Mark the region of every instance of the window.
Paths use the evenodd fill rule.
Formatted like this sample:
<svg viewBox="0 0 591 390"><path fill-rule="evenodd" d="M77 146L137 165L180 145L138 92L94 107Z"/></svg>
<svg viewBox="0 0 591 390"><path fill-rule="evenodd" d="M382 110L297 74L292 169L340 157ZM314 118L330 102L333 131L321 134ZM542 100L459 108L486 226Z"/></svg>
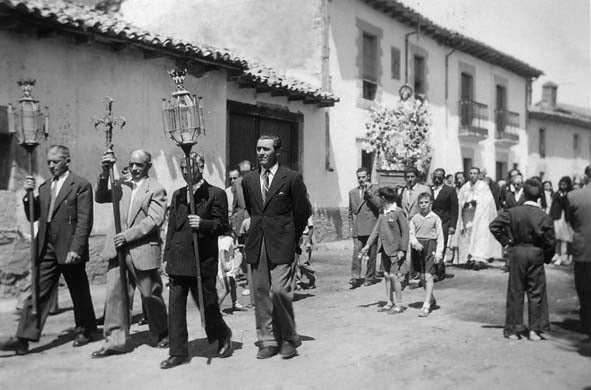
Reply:
<svg viewBox="0 0 591 390"><path fill-rule="evenodd" d="M544 128L540 128L539 131L539 154L541 158L545 158L546 156L546 133Z"/></svg>
<svg viewBox="0 0 591 390"><path fill-rule="evenodd" d="M575 156L578 156L580 148L579 147L579 134L574 134L573 137L573 149Z"/></svg>
<svg viewBox="0 0 591 390"><path fill-rule="evenodd" d="M377 75L378 71L378 49L377 45L378 41L377 36L363 31L362 45L363 59L362 80L363 78L363 99L375 100L376 96L378 79Z"/></svg>
<svg viewBox="0 0 591 390"><path fill-rule="evenodd" d="M391 75L392 79L399 80L400 80L400 51L398 48L392 47L391 50Z"/></svg>
<svg viewBox="0 0 591 390"><path fill-rule="evenodd" d="M507 162L505 161L496 161L496 181L503 180L507 177L508 173L507 166Z"/></svg>
<svg viewBox="0 0 591 390"><path fill-rule="evenodd" d="M368 152L362 149L361 154L361 166L368 168L372 173L373 167L374 155L372 152Z"/></svg>
<svg viewBox="0 0 591 390"><path fill-rule="evenodd" d="M462 71L460 80L461 84L460 86L461 100L460 108L461 122L462 127L467 127L472 126L472 121L476 113L474 109L474 105L472 104L473 96L473 76L470 74Z"/></svg>
<svg viewBox="0 0 591 390"><path fill-rule="evenodd" d="M425 59L423 56L415 55L414 58L414 88L415 94L426 94L425 66Z"/></svg>
<svg viewBox="0 0 591 390"><path fill-rule="evenodd" d="M507 115L506 111L507 103L507 91L504 85L497 84L496 87L495 112L496 114L496 128L497 132L504 132L507 122Z"/></svg>
<svg viewBox="0 0 591 390"><path fill-rule="evenodd" d="M463 172L464 172L466 176L466 179L469 177L467 176L470 170L473 166L473 159L471 158L463 158Z"/></svg>

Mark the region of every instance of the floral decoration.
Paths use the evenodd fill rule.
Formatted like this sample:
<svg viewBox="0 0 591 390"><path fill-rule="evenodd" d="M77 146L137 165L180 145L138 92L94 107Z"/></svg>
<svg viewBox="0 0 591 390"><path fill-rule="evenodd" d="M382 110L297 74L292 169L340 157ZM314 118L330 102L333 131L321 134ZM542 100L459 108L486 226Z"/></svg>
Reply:
<svg viewBox="0 0 591 390"><path fill-rule="evenodd" d="M431 160L431 153L432 149L430 141L432 123L428 104L424 99L410 98L398 101L394 108L378 108L373 110L370 118L366 125L366 136L367 140L364 146L365 151L376 153L378 169L391 170L399 170L408 167L415 167L420 173L427 174Z"/></svg>

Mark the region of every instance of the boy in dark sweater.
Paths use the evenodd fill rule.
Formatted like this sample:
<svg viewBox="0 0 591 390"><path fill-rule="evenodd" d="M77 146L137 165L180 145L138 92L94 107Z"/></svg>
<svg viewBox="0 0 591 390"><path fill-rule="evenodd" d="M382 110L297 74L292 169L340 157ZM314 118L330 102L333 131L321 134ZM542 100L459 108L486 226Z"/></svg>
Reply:
<svg viewBox="0 0 591 390"><path fill-rule="evenodd" d="M512 340L518 340L525 330L523 322L523 313L524 291L528 298L529 340L536 341L542 340L541 333L549 328L549 320L544 263L549 263L555 252L555 234L552 220L540 207L537 202L542 192L542 186L538 179L527 179L522 190L526 201L521 205L501 212L489 225L490 231L503 246L508 255L509 261L509 274L507 295L506 318L504 332L505 337Z"/></svg>

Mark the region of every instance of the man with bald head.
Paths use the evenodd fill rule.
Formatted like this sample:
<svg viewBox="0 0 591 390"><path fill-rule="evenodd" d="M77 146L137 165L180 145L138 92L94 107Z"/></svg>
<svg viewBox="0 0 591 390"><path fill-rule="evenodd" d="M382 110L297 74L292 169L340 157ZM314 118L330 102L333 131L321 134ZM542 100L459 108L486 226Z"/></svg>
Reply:
<svg viewBox="0 0 591 390"><path fill-rule="evenodd" d="M114 162L110 156L105 154L102 159L102 172L99 176L96 192L96 202L101 203L119 202L122 231L116 235L112 226L107 235L102 257L109 261L107 276L107 293L105 306L104 339L103 347L91 354L94 359L127 352L126 343L129 333L129 327L123 324L124 314L124 299L130 299L121 293L122 289L117 254L117 248L123 251L125 259L131 291L138 287L148 319L150 331L159 348L166 348L168 344L168 321L166 309L162 296L162 281L159 273L161 253L160 227L164 223L167 202L165 189L154 179L147 176L151 166L151 155L145 150L137 150L131 153L128 164L131 180L115 182L114 190L108 188L109 167Z"/></svg>

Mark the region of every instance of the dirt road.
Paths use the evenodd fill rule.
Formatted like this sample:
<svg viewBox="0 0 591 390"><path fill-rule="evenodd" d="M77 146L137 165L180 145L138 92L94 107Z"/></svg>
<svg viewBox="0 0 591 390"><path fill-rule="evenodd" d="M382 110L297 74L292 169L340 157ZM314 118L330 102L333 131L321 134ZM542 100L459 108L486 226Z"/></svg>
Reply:
<svg viewBox="0 0 591 390"><path fill-rule="evenodd" d="M33 345L33 354L0 358L0 389L55 389L59 388L110 389L160 388L273 389L542 389L591 389L591 345L582 343L583 335L577 332L577 301L570 270L547 268L552 329L543 342L509 341L502 337L506 275L498 269L472 271L449 268L454 277L436 284L436 296L440 307L427 318L417 318L422 299L422 289L405 290L405 301L411 308L401 315L378 313L377 308L384 303L383 283L350 291L348 286L351 246L349 242L323 244L314 255L313 265L319 275L318 288L297 293L295 306L297 325L304 342L296 358L286 361L277 357L262 361L256 359L254 315L252 311L224 315L234 334L234 355L227 359L215 358L216 345L208 345L198 319L198 311L191 305L189 314L191 363L166 371L159 369L159 362L167 357L167 351L150 347L147 327L132 326L132 353L98 360L90 359L91 352L100 347L99 341L80 348L71 348L71 335L60 336L73 324L73 314L70 309L48 319L41 342ZM0 335L7 336L14 334L17 317L13 314L14 300L0 300ZM105 286L92 286L96 312L102 309ZM67 290L63 289L60 295L61 307L71 308ZM248 297L239 297L242 303L247 305ZM134 308L141 307L137 299Z"/></svg>

